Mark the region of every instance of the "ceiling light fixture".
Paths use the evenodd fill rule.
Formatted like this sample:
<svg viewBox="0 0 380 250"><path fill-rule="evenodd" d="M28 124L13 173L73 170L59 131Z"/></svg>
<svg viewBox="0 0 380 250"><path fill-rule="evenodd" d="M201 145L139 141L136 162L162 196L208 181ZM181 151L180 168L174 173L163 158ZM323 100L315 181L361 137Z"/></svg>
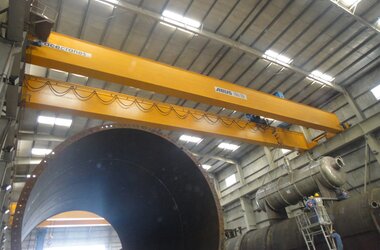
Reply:
<svg viewBox="0 0 380 250"><path fill-rule="evenodd" d="M233 144L223 142L219 144L218 147L219 148L233 151L237 150L240 146Z"/></svg>
<svg viewBox="0 0 380 250"><path fill-rule="evenodd" d="M181 135L179 139L179 140L187 142L197 143L197 144L201 142L203 139L198 137L187 135Z"/></svg>
<svg viewBox="0 0 380 250"><path fill-rule="evenodd" d="M31 153L34 155L44 156L50 154L52 150L51 149L39 148L32 148ZM29 176L28 178L30 178Z"/></svg>
<svg viewBox="0 0 380 250"><path fill-rule="evenodd" d="M272 50L268 50L264 53L263 57L269 59L270 59L277 62L281 64L285 64L289 65L294 60L286 56L280 54Z"/></svg>
<svg viewBox="0 0 380 250"><path fill-rule="evenodd" d="M44 116L40 115L39 117L38 115L37 122L39 123L49 125L55 125L59 126L70 127L72 123L72 119L58 118L54 117Z"/></svg>

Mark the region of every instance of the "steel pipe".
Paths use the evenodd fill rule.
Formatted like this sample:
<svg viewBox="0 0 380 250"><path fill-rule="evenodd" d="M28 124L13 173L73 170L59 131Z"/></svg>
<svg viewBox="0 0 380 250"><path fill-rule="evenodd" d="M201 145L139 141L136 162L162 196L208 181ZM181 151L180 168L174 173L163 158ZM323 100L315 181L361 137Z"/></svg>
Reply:
<svg viewBox="0 0 380 250"><path fill-rule="evenodd" d="M223 223L217 197L207 176L198 164L189 155L167 139L147 129L136 126L108 125L89 130L60 144L33 172L37 177L28 180L19 199L12 230L12 250L20 250L22 240L40 223L54 215L67 211L78 210L93 212L106 219L113 226L119 237L124 250L148 250L152 249L165 250L218 250L223 248Z"/></svg>
<svg viewBox="0 0 380 250"><path fill-rule="evenodd" d="M380 188L376 188L366 194L358 195L343 201L336 202L327 210L333 223L334 228L342 237L345 250L368 249L379 249L380 243L380 209L378 205L380 200ZM307 248L301 233L298 228L295 219L293 218L281 221L268 227L257 230L252 230L247 232L243 235L233 239L226 241L226 250L270 250L274 249L279 250L299 250ZM326 243L320 239L316 241L317 249L325 249Z"/></svg>
<svg viewBox="0 0 380 250"><path fill-rule="evenodd" d="M256 194L256 201L260 209L265 211L267 206L276 211L284 208L289 205L293 205L300 201L304 197L313 194L319 190L319 185L322 185L327 188L334 189L343 185L346 180L346 174L343 168L344 164L343 160L339 157L335 158L331 157L322 157L320 160L313 162L308 166L300 170L296 170L288 175L281 177L276 181L258 190Z"/></svg>

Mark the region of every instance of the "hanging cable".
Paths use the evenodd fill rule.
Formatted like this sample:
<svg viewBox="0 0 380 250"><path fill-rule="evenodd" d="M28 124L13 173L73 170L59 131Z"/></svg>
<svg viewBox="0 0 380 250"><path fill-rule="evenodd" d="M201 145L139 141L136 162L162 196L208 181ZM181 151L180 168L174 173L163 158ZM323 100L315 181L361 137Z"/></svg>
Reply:
<svg viewBox="0 0 380 250"><path fill-rule="evenodd" d="M191 117L197 121L204 120L211 124L221 123L225 126L229 127L234 125L241 129L249 129L255 132L270 129L272 133L276 133L278 129L266 125L256 124L249 121L245 121L224 117L217 115L204 113L200 111L194 111L184 108L178 108L168 104L158 104L154 102L149 102L141 99L122 96L115 94L110 94L106 95L98 92L97 90L88 91L88 89L83 89L79 86L68 85L63 83L59 84L48 81L43 82L37 87L33 86L26 81L25 86L29 91L34 92L42 91L47 86L54 95L62 97L72 92L75 97L81 101L86 101L95 97L102 103L105 105L109 105L116 103L124 109L132 108L133 106L137 107L140 111L147 113L155 109L163 116L167 116L173 113L180 119L184 119ZM88 92L88 94L84 96L83 92Z"/></svg>

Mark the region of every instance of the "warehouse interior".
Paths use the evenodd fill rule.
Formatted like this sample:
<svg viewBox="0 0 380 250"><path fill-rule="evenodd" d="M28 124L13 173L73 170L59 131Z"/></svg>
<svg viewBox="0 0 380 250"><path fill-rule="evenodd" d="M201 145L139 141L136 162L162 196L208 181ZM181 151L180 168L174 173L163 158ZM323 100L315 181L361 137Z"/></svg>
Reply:
<svg viewBox="0 0 380 250"><path fill-rule="evenodd" d="M2 111L0 119L1 229L0 248L16 250L143 250L147 249L168 250L344 249L373 249L380 248L380 2L375 0L51 0L0 0L0 103Z"/></svg>

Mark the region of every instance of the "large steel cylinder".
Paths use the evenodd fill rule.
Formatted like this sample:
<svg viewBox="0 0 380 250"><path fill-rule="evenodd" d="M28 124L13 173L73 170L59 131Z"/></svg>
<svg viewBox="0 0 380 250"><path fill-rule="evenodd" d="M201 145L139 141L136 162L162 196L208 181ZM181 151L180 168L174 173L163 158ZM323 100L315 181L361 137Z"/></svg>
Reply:
<svg viewBox="0 0 380 250"><path fill-rule="evenodd" d="M113 125L92 129L63 143L37 167L34 173L38 178L32 178L26 183L19 200L12 230L12 250L21 250L21 242L38 224L54 215L71 210L82 210L95 213L104 218L111 224L119 236L123 249L134 250L218 250L223 248L223 223L217 197L206 175L189 155L166 138L139 127Z"/></svg>
<svg viewBox="0 0 380 250"><path fill-rule="evenodd" d="M318 184L330 189L334 189L343 185L346 180L346 174L343 168L344 164L342 158L324 157L316 161L311 163L306 167L292 172L285 176L279 178L277 181L265 186L257 191L256 196L256 201L259 208L265 211L266 205L275 210L279 210L289 205L293 205L299 202L304 197L313 194L319 190Z"/></svg>
<svg viewBox="0 0 380 250"><path fill-rule="evenodd" d="M353 250L362 249L371 250L380 249L380 188L377 188L364 195L358 195L343 201L336 202L327 210L333 223L334 228L342 237L345 250ZM226 242L226 250L302 250L307 248L301 233L298 228L295 219L293 218L281 221L265 228L249 231L243 235ZM326 244L321 238L316 240L317 249L327 249Z"/></svg>

